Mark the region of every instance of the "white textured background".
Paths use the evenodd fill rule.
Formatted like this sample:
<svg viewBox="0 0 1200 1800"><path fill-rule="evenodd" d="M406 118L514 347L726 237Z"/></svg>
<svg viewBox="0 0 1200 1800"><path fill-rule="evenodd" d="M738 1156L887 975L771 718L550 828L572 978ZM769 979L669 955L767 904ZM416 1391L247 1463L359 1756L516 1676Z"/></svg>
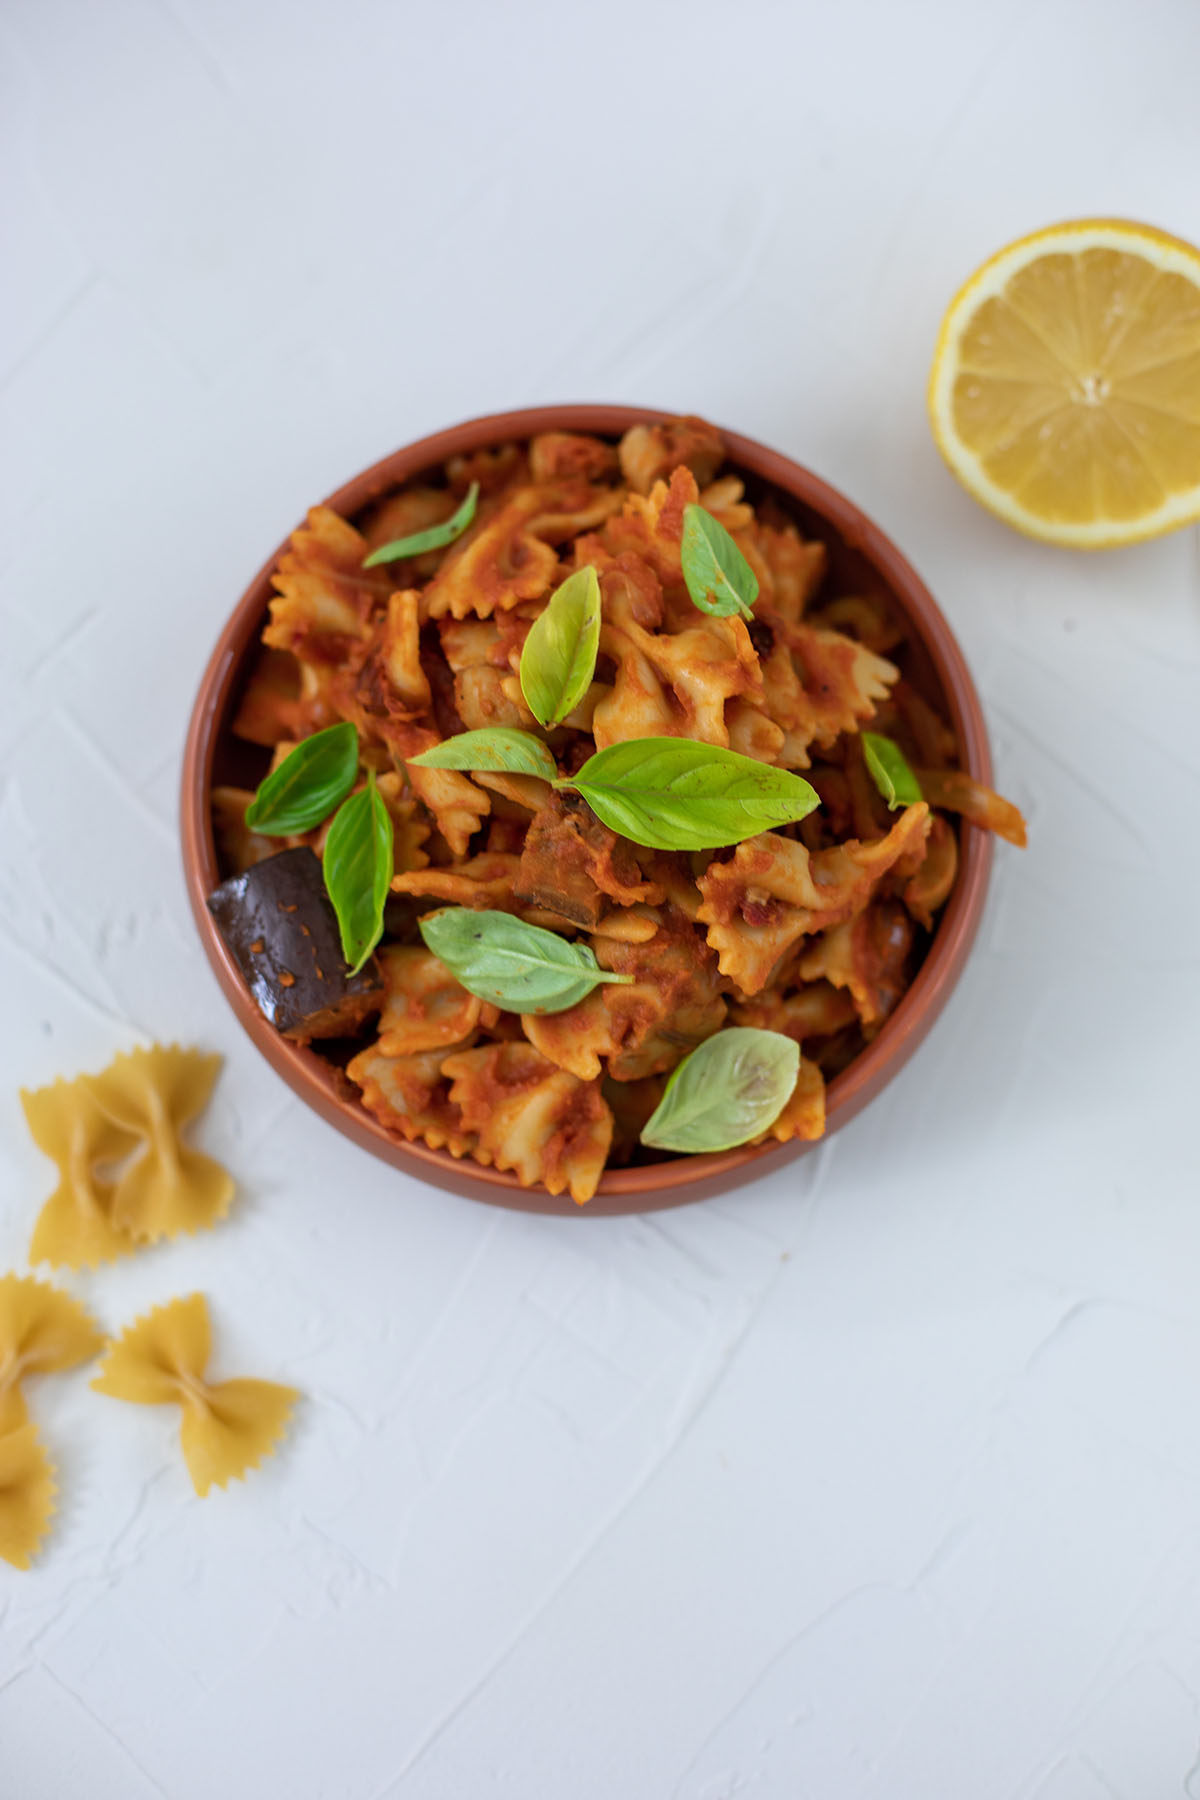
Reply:
<svg viewBox="0 0 1200 1800"><path fill-rule="evenodd" d="M168 1413L117 1406L74 1375L43 1380L32 1404L61 1468L62 1516L33 1574L0 1568L0 1800L1159 1800L1200 1795L1200 1257L1197 845L1200 564L1195 533L1092 560L1024 542L975 507L941 469L923 423L923 385L939 314L961 278L1003 241L1063 215L1126 213L1200 240L1199 12L1193 0L910 0L335 4L333 0L6 0L0 26L3 219L0 733L0 1266L20 1267L50 1171L23 1134L15 1088L100 1064L143 1034L219 1047L229 1063L202 1138L238 1172L242 1199L227 1227L72 1283L111 1328L178 1291L210 1294L223 1372L280 1376L309 1396L284 1453L227 1495L191 1496ZM452 1199L373 1162L304 1112L240 1036L197 949L177 866L176 772L192 691L219 626L253 569L313 499L397 444L478 411L578 397L696 410L780 446L845 488L894 534L928 579L962 638L988 707L1000 784L1030 815L1030 851L1000 850L982 941L933 1040L865 1117L803 1162L725 1200L637 1221L535 1220Z"/></svg>

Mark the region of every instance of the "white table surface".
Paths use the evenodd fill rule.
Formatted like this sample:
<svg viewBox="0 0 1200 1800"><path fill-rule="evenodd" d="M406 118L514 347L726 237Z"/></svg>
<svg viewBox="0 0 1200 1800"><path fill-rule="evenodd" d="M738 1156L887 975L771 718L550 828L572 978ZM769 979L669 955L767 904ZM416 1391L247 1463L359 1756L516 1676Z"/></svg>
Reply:
<svg viewBox="0 0 1200 1800"><path fill-rule="evenodd" d="M1196 533L1092 559L1025 542L977 508L944 473L926 430L922 392L939 315L961 278L1002 242L1057 218L1099 212L1145 218L1200 240L1199 12L1191 0L871 3L341 4L323 0L8 0L0 32L3 217L3 645L0 661L0 1267L20 1268L51 1170L26 1137L15 1094L152 1036L220 1049L227 1067L200 1139L237 1171L241 1200L223 1228L69 1282L111 1329L177 1292L210 1295L221 1370L293 1380L308 1396L283 1453L227 1494L193 1498L170 1415L95 1396L83 1374L42 1380L31 1401L60 1468L62 1514L33 1573L0 1567L0 1800L1156 1800L1200 1794L1200 1270L1197 748L1200 580ZM985 925L965 978L927 1046L866 1115L806 1159L725 1199L638 1220L534 1219L454 1199L373 1161L306 1113L241 1036L199 952L180 880L175 803L182 734L201 664L248 575L307 505L383 452L463 416L525 403L589 397L698 411L783 448L853 494L911 554L958 630L986 702L1000 785L1029 815L1029 852L999 847Z"/></svg>

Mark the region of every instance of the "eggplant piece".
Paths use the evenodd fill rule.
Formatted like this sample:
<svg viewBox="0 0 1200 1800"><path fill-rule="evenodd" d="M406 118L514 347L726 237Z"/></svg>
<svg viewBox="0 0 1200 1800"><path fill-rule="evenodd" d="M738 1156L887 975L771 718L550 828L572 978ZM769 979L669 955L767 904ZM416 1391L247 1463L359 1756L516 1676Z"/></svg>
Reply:
<svg viewBox="0 0 1200 1800"><path fill-rule="evenodd" d="M208 897L207 905L260 1010L284 1037L303 1043L311 1039L353 1035L382 1005L386 990L374 957L352 977L342 954L336 914L326 892L320 860L309 847L297 847L275 854L226 881Z"/></svg>
<svg viewBox="0 0 1200 1800"><path fill-rule="evenodd" d="M645 884L631 846L602 824L579 796L556 792L530 823L513 887L514 894L519 903L551 910L580 927L593 930L610 907L611 900L625 906L649 897L651 889Z"/></svg>

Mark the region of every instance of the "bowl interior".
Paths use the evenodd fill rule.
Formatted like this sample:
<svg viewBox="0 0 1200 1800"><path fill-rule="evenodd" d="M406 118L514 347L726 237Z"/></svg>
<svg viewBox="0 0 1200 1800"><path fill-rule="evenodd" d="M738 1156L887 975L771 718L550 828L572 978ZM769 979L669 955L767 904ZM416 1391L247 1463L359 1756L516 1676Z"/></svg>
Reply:
<svg viewBox="0 0 1200 1800"><path fill-rule="evenodd" d="M258 1011L206 908L206 897L223 879L211 826L210 797L214 784L254 787L266 770L267 752L234 736L231 726L258 649L281 545L255 577L226 626L200 685L185 750L182 796L183 850L189 897L207 956L240 1021L277 1071L324 1118L371 1152L443 1188L518 1209L576 1215L581 1211L569 1198L521 1188L515 1177L394 1137L358 1103L357 1091L341 1071L352 1047L326 1043L320 1051L296 1045L279 1036ZM909 641L894 658L919 692L946 716L957 734L964 769L990 784L991 766L982 712L969 672L947 623L918 576L891 541L845 497L791 460L736 434L724 432L729 466L744 478L751 500L772 492L807 537L822 538L830 556L827 592L882 595L907 623ZM982 911L991 856L991 836L964 826L960 832L960 873L914 981L875 1038L827 1087L827 1133L853 1117L905 1061L931 1026L963 966ZM369 503L402 481L439 467L450 456L549 430L572 430L617 437L634 423L668 416L650 409L609 406L543 407L474 420L395 452L330 495L326 504L352 520ZM585 1215L651 1210L719 1193L814 1146L796 1143L739 1149L606 1172Z"/></svg>

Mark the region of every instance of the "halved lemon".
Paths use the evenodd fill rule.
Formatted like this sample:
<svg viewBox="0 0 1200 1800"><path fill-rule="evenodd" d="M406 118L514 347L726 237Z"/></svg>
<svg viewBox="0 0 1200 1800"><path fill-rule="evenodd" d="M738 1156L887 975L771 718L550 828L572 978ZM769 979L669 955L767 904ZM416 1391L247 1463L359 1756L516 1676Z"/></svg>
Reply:
<svg viewBox="0 0 1200 1800"><path fill-rule="evenodd" d="M952 472L982 504L1027 534L1067 547L1106 548L1150 538L1200 518L1200 250L1149 226L1115 220L1084 220L1043 229L999 251L970 278L948 308L936 347L928 396L933 435Z"/></svg>

